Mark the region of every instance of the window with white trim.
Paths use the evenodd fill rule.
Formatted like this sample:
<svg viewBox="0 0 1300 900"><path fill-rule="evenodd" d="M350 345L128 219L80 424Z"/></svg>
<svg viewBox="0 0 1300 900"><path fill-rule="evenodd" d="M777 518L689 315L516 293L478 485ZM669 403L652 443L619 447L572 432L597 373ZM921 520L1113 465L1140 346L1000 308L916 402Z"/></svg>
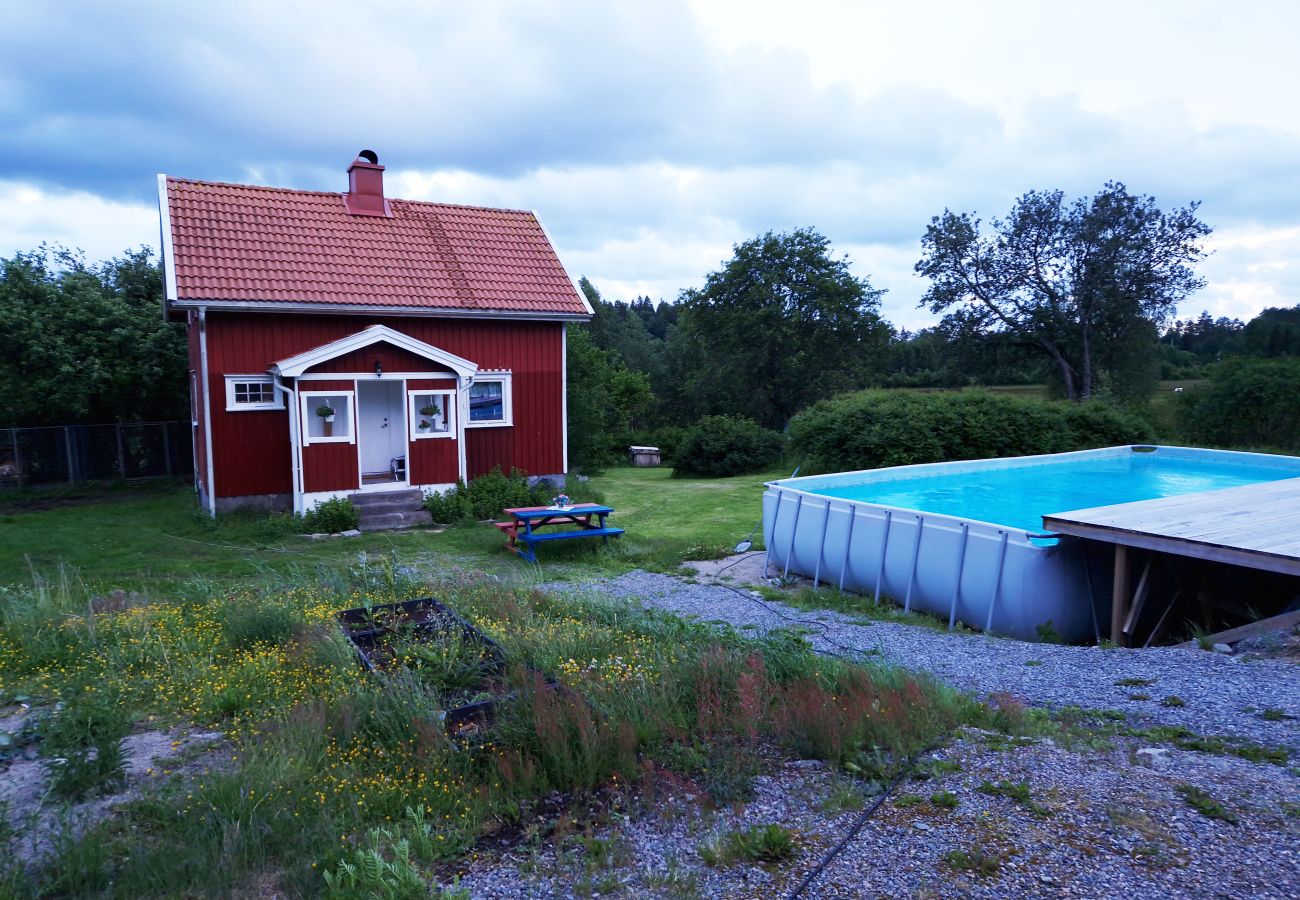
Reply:
<svg viewBox="0 0 1300 900"><path fill-rule="evenodd" d="M274 379L268 376L248 375L226 375L225 379L226 391L226 411L271 410L283 409L283 400L275 386Z"/></svg>
<svg viewBox="0 0 1300 900"><path fill-rule="evenodd" d="M455 436L455 396L453 391L431 391L413 390L408 392L408 414L410 425L410 436L411 440Z"/></svg>
<svg viewBox="0 0 1300 900"><path fill-rule="evenodd" d="M305 391L300 394L301 404L302 437L304 446L314 443L354 443L354 401L352 391Z"/></svg>
<svg viewBox="0 0 1300 900"><path fill-rule="evenodd" d="M476 427L512 425L513 420L512 405L511 372L480 372L474 376L473 381L468 390L469 415L465 427Z"/></svg>

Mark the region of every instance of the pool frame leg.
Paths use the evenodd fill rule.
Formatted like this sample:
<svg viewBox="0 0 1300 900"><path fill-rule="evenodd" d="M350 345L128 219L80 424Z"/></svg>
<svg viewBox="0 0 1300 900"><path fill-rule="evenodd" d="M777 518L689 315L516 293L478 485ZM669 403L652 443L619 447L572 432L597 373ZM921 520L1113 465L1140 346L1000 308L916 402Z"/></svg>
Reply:
<svg viewBox="0 0 1300 900"><path fill-rule="evenodd" d="M825 506L825 513L819 546L818 559L815 567L814 578L814 587L820 587L819 575L825 548L825 540L832 508L831 501L828 499Z"/></svg>
<svg viewBox="0 0 1300 900"><path fill-rule="evenodd" d="M984 631L987 633L991 631L991 624L997 602L1000 597L1000 591L1009 537L1009 533L1000 530L1000 545L993 590L988 609Z"/></svg>
<svg viewBox="0 0 1300 900"><path fill-rule="evenodd" d="M961 581L964 571L964 565L969 533L969 525L963 522L961 526L962 536L959 552L958 563L954 589L950 606L950 612L948 624L948 629L953 630L955 623L955 615L956 607L960 597Z"/></svg>
<svg viewBox="0 0 1300 900"><path fill-rule="evenodd" d="M904 612L910 612L910 602L916 577L920 549L924 527L925 517L921 515L917 515L917 534L913 552L912 565L905 597Z"/></svg>
<svg viewBox="0 0 1300 900"><path fill-rule="evenodd" d="M884 533L880 553L880 557L874 591L873 604L879 606L890 532L892 524L892 510L885 510Z"/></svg>
<svg viewBox="0 0 1300 900"><path fill-rule="evenodd" d="M801 515L801 511L804 495L800 494L797 498L794 525L793 523L791 540L788 548L782 578L783 581L787 578L793 557L797 536L797 528Z"/></svg>
<svg viewBox="0 0 1300 900"><path fill-rule="evenodd" d="M848 508L850 520L838 586L839 591L843 593L845 577L848 571L854 527L857 516L857 506L851 503Z"/></svg>

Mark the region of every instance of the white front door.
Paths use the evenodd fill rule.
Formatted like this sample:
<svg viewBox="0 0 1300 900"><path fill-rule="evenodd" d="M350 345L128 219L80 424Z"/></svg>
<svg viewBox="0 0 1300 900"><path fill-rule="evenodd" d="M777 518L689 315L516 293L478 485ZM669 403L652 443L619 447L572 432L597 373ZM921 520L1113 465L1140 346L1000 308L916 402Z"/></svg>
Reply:
<svg viewBox="0 0 1300 900"><path fill-rule="evenodd" d="M405 416L405 393L402 379L357 380L358 448L362 487L406 482L407 430ZM401 466L395 466L396 459L401 461Z"/></svg>

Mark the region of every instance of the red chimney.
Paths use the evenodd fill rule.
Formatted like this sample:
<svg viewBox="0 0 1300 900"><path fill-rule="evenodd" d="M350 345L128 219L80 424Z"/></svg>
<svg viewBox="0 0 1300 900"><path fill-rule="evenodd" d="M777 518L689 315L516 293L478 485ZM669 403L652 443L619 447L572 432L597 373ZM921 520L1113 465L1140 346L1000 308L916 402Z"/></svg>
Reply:
<svg viewBox="0 0 1300 900"><path fill-rule="evenodd" d="M348 170L349 180L349 191L343 195L348 212L355 215L380 216L391 217L389 206L384 198L383 185L384 166L378 164L378 155L372 150L362 150L354 160Z"/></svg>

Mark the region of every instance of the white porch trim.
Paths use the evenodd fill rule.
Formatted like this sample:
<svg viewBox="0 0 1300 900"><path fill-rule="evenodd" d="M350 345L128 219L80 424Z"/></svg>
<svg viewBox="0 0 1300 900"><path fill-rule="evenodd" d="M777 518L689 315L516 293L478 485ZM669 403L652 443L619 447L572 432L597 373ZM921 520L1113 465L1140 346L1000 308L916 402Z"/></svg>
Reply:
<svg viewBox="0 0 1300 900"><path fill-rule="evenodd" d="M384 325L372 325L354 334L320 346L271 365L270 372L281 377L299 377L309 368L350 352L381 342L385 342L439 364L452 371L461 379L472 379L478 368L475 363L445 351Z"/></svg>

